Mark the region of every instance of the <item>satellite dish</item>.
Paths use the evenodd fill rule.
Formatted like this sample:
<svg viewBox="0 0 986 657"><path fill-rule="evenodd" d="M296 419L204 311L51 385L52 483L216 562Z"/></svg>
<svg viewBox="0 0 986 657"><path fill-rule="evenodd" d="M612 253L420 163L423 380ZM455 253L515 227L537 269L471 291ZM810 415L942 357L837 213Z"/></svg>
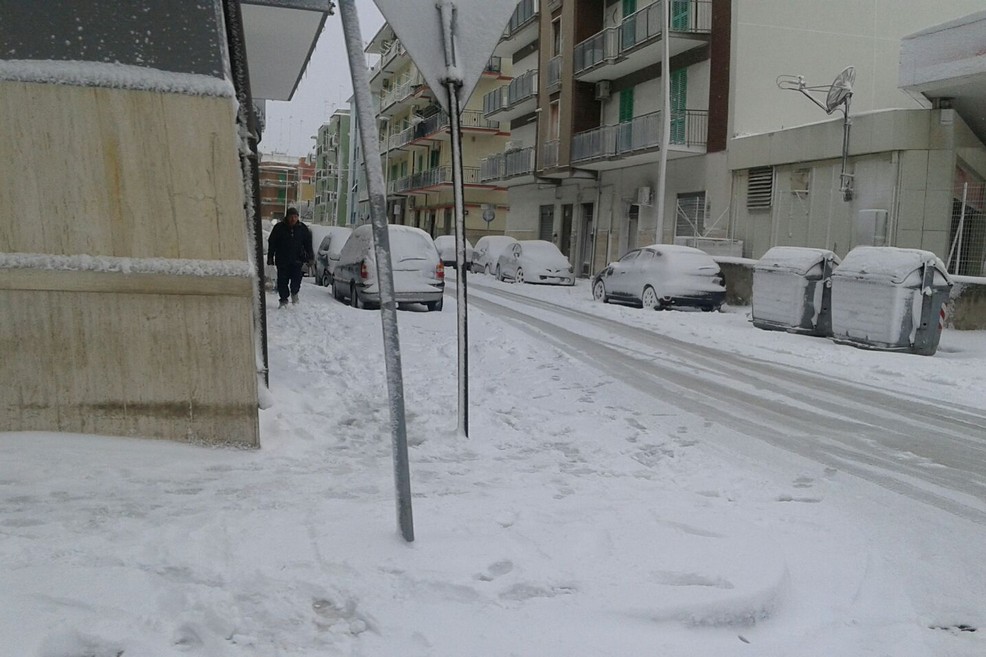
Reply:
<svg viewBox="0 0 986 657"><path fill-rule="evenodd" d="M830 114L844 102L848 105L848 98L854 93L852 89L855 77L855 70L853 66L848 66L838 74L830 87L826 97L825 108L826 112Z"/></svg>

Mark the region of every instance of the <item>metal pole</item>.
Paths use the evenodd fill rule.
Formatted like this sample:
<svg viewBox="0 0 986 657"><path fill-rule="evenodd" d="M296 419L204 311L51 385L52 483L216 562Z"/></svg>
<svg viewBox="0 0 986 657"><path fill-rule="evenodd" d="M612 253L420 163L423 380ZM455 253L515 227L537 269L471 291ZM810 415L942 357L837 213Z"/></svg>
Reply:
<svg viewBox="0 0 986 657"><path fill-rule="evenodd" d="M392 436L398 523L403 538L408 542L414 541L401 361L389 235L387 223L382 164L379 152L379 138L375 120L361 121L360 130L375 245L375 257L380 288L381 314ZM360 28L354 0L339 0L339 5L350 68L358 116L372 117L373 109L366 64L363 55Z"/></svg>
<svg viewBox="0 0 986 657"><path fill-rule="evenodd" d="M851 124L851 120L848 114L848 98L843 106L844 116L844 128L842 158L840 180L840 191L842 191L844 201L850 201L853 197L853 188L851 175L846 173L848 162L848 154Z"/></svg>
<svg viewBox="0 0 986 657"><path fill-rule="evenodd" d="M656 201L658 205L656 220L656 243L663 243L668 148L670 143L671 115L670 82L669 21L670 3L665 0L661 0L664 4L662 12L662 52L661 75L663 103L662 116L662 128L659 165L659 177Z"/></svg>
<svg viewBox="0 0 986 657"><path fill-rule="evenodd" d="M446 64L450 70L445 81L449 100L454 201L457 284L457 318L459 386L458 391L458 432L468 438L468 327L467 304L467 274L465 264L465 239L464 216L463 167L461 148L461 109L459 105L458 90L462 81L451 74L455 67L454 36L454 16L455 8L452 2L446 0L438 4L442 23Z"/></svg>

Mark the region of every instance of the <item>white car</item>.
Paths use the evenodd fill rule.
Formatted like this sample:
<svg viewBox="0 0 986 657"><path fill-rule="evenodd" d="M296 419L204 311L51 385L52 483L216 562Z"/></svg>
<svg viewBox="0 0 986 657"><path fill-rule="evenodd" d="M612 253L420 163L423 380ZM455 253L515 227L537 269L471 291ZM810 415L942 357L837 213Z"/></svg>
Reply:
<svg viewBox="0 0 986 657"><path fill-rule="evenodd" d="M333 226L326 229L320 241L316 241L315 258L315 278L317 284L327 287L331 285L334 270L338 262L342 250L352 231L350 227L338 226Z"/></svg>
<svg viewBox="0 0 986 657"><path fill-rule="evenodd" d="M485 273L489 275L493 275L499 256L505 249L518 241L514 238L509 236L499 235L488 235L480 238L477 242L475 247L471 268L471 272Z"/></svg>
<svg viewBox="0 0 986 657"><path fill-rule="evenodd" d="M594 299L607 303L613 301L637 305L649 309L662 309L687 306L700 308L705 311L719 310L725 300L726 290L719 265L705 252L691 247L663 244L654 245L628 251L619 261L611 263L594 277L592 289Z"/></svg>
<svg viewBox="0 0 986 657"><path fill-rule="evenodd" d="M390 224L388 228L394 284L395 300L398 304L415 303L425 304L430 311L439 311L443 308L444 268L432 239L425 231L411 226ZM341 301L347 298L353 307L362 308L379 305L381 301L377 273L372 224L366 224L358 227L353 231L343 248L332 277L332 296Z"/></svg>
<svg viewBox="0 0 986 657"><path fill-rule="evenodd" d="M443 263L446 267L450 266L454 267L456 263L455 235L443 235L435 238L434 242ZM465 263L466 267L470 267L473 259L474 249L472 244L466 239L465 252Z"/></svg>
<svg viewBox="0 0 986 657"><path fill-rule="evenodd" d="M575 285L574 267L553 243L540 240L523 240L510 245L502 252L497 261L495 275L498 280L511 280L517 283L536 283L566 285Z"/></svg>

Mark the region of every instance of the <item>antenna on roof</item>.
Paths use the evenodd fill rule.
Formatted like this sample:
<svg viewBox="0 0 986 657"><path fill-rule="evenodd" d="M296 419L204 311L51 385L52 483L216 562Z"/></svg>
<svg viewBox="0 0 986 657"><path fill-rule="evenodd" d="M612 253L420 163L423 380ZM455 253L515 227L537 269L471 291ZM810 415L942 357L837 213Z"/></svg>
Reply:
<svg viewBox="0 0 986 657"><path fill-rule="evenodd" d="M843 194L844 200L849 202L853 197L853 175L846 172L847 166L851 120L849 116L849 108L853 92L853 86L855 78L855 70L853 66L848 66L841 71L830 85L816 86L808 86L803 76L799 75L779 75L776 80L777 86L782 89L798 91L829 114L841 108L844 116L843 127L842 167L840 177L840 190ZM811 94L825 92L825 103L821 102Z"/></svg>

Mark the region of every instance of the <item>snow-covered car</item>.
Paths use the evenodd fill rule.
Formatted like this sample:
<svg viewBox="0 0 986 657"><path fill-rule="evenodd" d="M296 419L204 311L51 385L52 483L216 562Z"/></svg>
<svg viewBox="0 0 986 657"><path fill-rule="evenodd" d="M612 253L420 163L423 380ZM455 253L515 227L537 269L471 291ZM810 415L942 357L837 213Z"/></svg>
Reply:
<svg viewBox="0 0 986 657"><path fill-rule="evenodd" d="M315 279L317 284L327 287L331 285L333 272L338 261L342 250L352 231L350 227L336 226L330 226L315 248Z"/></svg>
<svg viewBox="0 0 986 657"><path fill-rule="evenodd" d="M446 267L450 266L454 267L456 263L455 235L443 235L435 238L434 242L443 263ZM465 248L465 263L466 267L470 267L473 258L474 250L473 246L467 238Z"/></svg>
<svg viewBox="0 0 986 657"><path fill-rule="evenodd" d="M594 299L604 302L616 301L640 305L645 308L660 309L675 307L696 307L706 311L718 310L723 304L726 292L720 267L707 253L694 248L676 245L656 244L627 252L619 261L611 263L593 278L592 291Z"/></svg>
<svg viewBox="0 0 986 657"><path fill-rule="evenodd" d="M508 246L499 256L495 270L496 278L501 281L508 280L518 283L537 283L567 285L574 285L575 281L574 268L568 260L553 243L541 240L522 240Z"/></svg>
<svg viewBox="0 0 986 657"><path fill-rule="evenodd" d="M388 225L394 283L395 300L398 304L415 303L425 304L432 311L439 311L443 308L444 268L432 239L425 231L408 225ZM348 299L353 307L363 308L380 305L380 294L374 250L374 242L371 223L356 227L343 248L333 274L332 288L333 296L340 301Z"/></svg>
<svg viewBox="0 0 986 657"><path fill-rule="evenodd" d="M515 238L509 236L499 235L489 235L480 238L475 245L472 263L470 270L473 272L484 273L493 275L500 254L509 246L517 242Z"/></svg>

